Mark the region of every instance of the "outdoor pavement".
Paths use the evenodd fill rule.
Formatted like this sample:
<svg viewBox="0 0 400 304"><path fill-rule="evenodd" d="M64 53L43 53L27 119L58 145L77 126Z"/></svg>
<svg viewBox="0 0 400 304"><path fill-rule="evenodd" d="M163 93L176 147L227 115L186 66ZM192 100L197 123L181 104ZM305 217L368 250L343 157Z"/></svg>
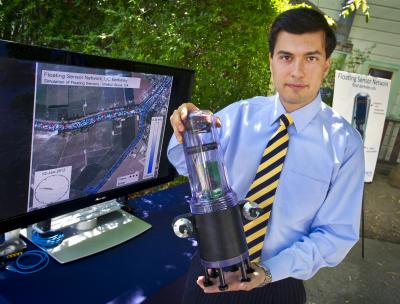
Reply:
<svg viewBox="0 0 400 304"><path fill-rule="evenodd" d="M361 256L361 239L350 252L342 263L333 268L322 268L312 279L305 282L307 293L308 304L370 304L400 303L400 189L390 186L389 177L385 174L376 173L373 182L365 185L364 197L365 241L364 260Z"/></svg>
<svg viewBox="0 0 400 304"><path fill-rule="evenodd" d="M350 252L343 262L339 266L332 268L323 268L312 279L305 282L308 304L345 304L349 303L354 304L372 304L400 303L400 244L369 239L365 239L365 258L361 258L361 239L357 244Z"/></svg>

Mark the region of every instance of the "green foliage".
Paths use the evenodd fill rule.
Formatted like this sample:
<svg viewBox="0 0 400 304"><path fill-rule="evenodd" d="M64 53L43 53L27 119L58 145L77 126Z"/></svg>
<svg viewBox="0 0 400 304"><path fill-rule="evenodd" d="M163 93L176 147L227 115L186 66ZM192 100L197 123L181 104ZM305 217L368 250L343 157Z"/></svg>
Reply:
<svg viewBox="0 0 400 304"><path fill-rule="evenodd" d="M332 58L332 62L328 73L322 85L323 91L323 99L328 105L332 105L333 93L335 81L335 74L336 70L340 70L345 71L352 73L357 73L358 69L369 57L375 45L363 51L356 48L352 49L351 53L346 55L342 53L336 54Z"/></svg>
<svg viewBox="0 0 400 304"><path fill-rule="evenodd" d="M148 1L132 0L128 1L118 0L65 0L61 1L41 0L15 1L1 1L0 8L0 34L2 38L25 43L49 46L87 53L195 69L196 79L192 97L192 101L200 106L214 111L234 101L257 95L267 95L269 90L270 73L268 67L268 51L267 38L268 28L275 16L280 12L290 7L287 1L229 1L207 0L168 0Z"/></svg>
<svg viewBox="0 0 400 304"><path fill-rule="evenodd" d="M343 70L346 57L343 53L338 56L333 57L334 53L331 58L331 63L329 71L323 82L322 87L327 88L329 88L333 90L335 81L335 74L336 70Z"/></svg>
<svg viewBox="0 0 400 304"><path fill-rule="evenodd" d="M345 66L345 71L352 72L350 73L355 73L357 72L359 67L368 59L372 51L375 47L375 45L364 50L356 49L358 48L353 48L352 52L350 54L346 59Z"/></svg>
<svg viewBox="0 0 400 304"><path fill-rule="evenodd" d="M335 70L341 70L353 73L356 73L358 69L369 57L374 47L374 46L364 50L365 51L355 48L352 49L351 53L347 54L348 55L343 54L333 57L329 72L323 83L322 87L327 87L334 88L335 76Z"/></svg>
<svg viewBox="0 0 400 304"><path fill-rule="evenodd" d="M369 1L365 0L348 0L344 6L342 8L341 14L343 17L347 17L350 13L356 11L356 10L360 10L364 13L366 22L370 21L369 20L370 15L369 14L369 7L367 3Z"/></svg>

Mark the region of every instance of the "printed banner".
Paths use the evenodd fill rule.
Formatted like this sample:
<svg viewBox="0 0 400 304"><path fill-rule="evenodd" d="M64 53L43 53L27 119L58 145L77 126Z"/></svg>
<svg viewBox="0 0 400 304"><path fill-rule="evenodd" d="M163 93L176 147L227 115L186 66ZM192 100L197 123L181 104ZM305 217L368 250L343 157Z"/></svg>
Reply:
<svg viewBox="0 0 400 304"><path fill-rule="evenodd" d="M335 84L333 102L333 108L339 113L358 130L362 137L364 142L365 168L365 182L372 182L377 161L386 114L389 96L391 80L337 70L335 76Z"/></svg>

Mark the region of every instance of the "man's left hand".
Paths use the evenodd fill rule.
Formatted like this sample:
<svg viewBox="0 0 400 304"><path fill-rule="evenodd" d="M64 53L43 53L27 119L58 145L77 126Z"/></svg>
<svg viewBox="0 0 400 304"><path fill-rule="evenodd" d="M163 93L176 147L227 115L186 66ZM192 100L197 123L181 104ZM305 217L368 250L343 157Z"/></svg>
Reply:
<svg viewBox="0 0 400 304"><path fill-rule="evenodd" d="M202 288L205 293L227 292L230 291L249 291L257 287L262 283L263 283L265 278L265 272L256 265L252 264L251 266L255 271L247 276L251 279L249 282L241 282L241 278L242 278L240 270L233 272L224 272L225 281L228 286L227 290L220 291L218 285L219 287L219 278L210 278L214 285L207 287L204 286L204 276L199 276L197 280L197 284Z"/></svg>

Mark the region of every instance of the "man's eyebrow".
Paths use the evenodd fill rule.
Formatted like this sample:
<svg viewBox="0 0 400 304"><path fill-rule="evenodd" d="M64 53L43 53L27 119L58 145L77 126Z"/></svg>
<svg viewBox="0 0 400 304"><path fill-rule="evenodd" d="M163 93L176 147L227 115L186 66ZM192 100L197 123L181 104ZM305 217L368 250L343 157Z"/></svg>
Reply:
<svg viewBox="0 0 400 304"><path fill-rule="evenodd" d="M289 56L293 55L293 54L287 51L281 50L277 52L277 54L282 55L291 55Z"/></svg>
<svg viewBox="0 0 400 304"><path fill-rule="evenodd" d="M319 51L318 50L314 51L308 52L304 55L308 56L313 55L321 55L323 54Z"/></svg>
<svg viewBox="0 0 400 304"><path fill-rule="evenodd" d="M311 51L304 54L307 56L314 55L322 55L322 53L320 51L316 50L315 51ZM276 53L279 55L287 55L291 56L294 54L292 53L287 51L281 50L280 50Z"/></svg>

